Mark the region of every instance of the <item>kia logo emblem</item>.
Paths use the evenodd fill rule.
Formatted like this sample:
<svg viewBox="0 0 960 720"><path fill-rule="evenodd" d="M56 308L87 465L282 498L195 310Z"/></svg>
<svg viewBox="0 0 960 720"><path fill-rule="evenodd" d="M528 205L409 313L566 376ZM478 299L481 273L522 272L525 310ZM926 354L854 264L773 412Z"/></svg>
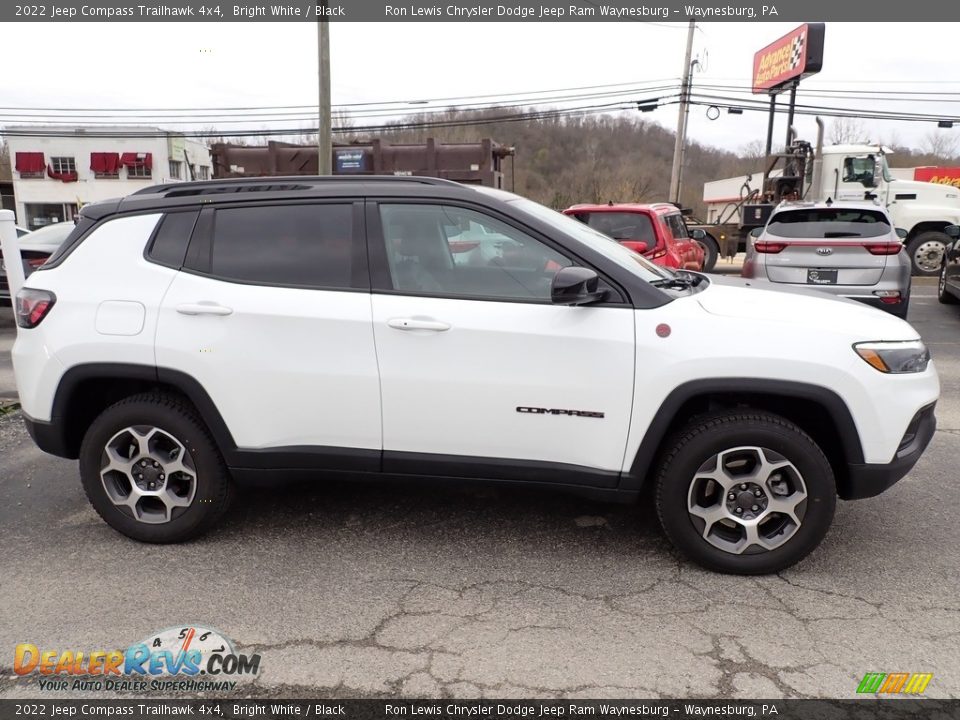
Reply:
<svg viewBox="0 0 960 720"><path fill-rule="evenodd" d="M816 252L818 255L825 256L832 254L833 250L828 247L820 247L822 248L817 248Z"/></svg>

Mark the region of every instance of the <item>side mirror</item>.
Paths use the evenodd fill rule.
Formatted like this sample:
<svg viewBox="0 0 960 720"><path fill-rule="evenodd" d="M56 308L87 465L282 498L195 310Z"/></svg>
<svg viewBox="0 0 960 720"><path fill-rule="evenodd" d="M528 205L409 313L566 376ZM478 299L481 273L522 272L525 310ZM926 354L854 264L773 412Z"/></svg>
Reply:
<svg viewBox="0 0 960 720"><path fill-rule="evenodd" d="M629 249L639 254L647 253L648 245L645 241L638 241L628 240L626 241L621 241L620 244Z"/></svg>
<svg viewBox="0 0 960 720"><path fill-rule="evenodd" d="M551 303L562 305L585 305L603 300L606 295L606 290L599 290L599 278L596 272L589 268L574 266L560 268L553 278L551 289Z"/></svg>
<svg viewBox="0 0 960 720"><path fill-rule="evenodd" d="M956 225L949 225L944 228L944 233L950 237L955 239L960 237L960 226Z"/></svg>
<svg viewBox="0 0 960 720"><path fill-rule="evenodd" d="M702 229L696 228L691 231L691 238L695 240L702 240L706 238L706 232Z"/></svg>
<svg viewBox="0 0 960 720"><path fill-rule="evenodd" d="M897 237L902 240L907 239L908 233L905 229L901 228L896 228L895 230ZM957 229L960 230L960 228Z"/></svg>
<svg viewBox="0 0 960 720"><path fill-rule="evenodd" d="M749 231L749 236L755 238L759 237L763 231L763 227L756 227Z"/></svg>

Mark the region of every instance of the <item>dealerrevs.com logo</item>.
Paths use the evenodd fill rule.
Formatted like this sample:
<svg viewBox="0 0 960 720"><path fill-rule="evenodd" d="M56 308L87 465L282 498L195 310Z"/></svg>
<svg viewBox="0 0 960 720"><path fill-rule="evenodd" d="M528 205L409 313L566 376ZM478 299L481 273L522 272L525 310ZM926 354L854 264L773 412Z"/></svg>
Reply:
<svg viewBox="0 0 960 720"><path fill-rule="evenodd" d="M40 690L146 691L155 690L170 692L221 691L233 690L239 681L253 679L259 671L261 656L257 654L246 655L235 652L232 642L216 630L195 625L169 628L155 633L123 650L70 650L44 649L30 643L17 644L14 655L14 673L19 676L37 675Z"/></svg>

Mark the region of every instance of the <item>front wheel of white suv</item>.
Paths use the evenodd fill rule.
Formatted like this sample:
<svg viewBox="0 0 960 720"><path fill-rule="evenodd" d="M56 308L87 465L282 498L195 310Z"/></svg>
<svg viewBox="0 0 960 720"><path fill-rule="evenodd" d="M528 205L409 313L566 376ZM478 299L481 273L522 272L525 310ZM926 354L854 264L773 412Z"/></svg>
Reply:
<svg viewBox="0 0 960 720"><path fill-rule="evenodd" d="M656 505L661 524L675 546L696 563L716 571L747 575L779 572L803 559L823 540L832 522L836 501L836 489L833 471L820 447L796 425L779 416L761 411L742 410L695 418L673 437L659 466L656 488Z"/></svg>
<svg viewBox="0 0 960 720"><path fill-rule="evenodd" d="M208 530L226 512L232 492L232 484L222 458L207 429L191 406L175 396L161 393L149 393L129 397L107 408L92 423L82 442L79 459L81 479L86 495L100 516L114 529L136 540L153 543L173 543L190 539Z"/></svg>

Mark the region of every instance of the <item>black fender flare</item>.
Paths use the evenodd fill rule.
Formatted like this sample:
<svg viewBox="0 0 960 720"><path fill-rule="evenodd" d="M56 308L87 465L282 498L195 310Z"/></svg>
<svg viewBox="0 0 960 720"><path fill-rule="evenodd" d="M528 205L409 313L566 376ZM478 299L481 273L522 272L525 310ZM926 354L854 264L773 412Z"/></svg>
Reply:
<svg viewBox="0 0 960 720"><path fill-rule="evenodd" d="M821 406L831 415L837 427L841 447L847 464L862 464L864 460L862 444L851 413L843 399L831 389L812 384L782 380L737 377L729 378L699 379L682 384L672 391L661 405L646 431L630 468L622 477L620 488L624 490L640 490L644 485L660 450L681 408L686 403L697 398L717 395L734 396L738 394L761 395L811 401Z"/></svg>

